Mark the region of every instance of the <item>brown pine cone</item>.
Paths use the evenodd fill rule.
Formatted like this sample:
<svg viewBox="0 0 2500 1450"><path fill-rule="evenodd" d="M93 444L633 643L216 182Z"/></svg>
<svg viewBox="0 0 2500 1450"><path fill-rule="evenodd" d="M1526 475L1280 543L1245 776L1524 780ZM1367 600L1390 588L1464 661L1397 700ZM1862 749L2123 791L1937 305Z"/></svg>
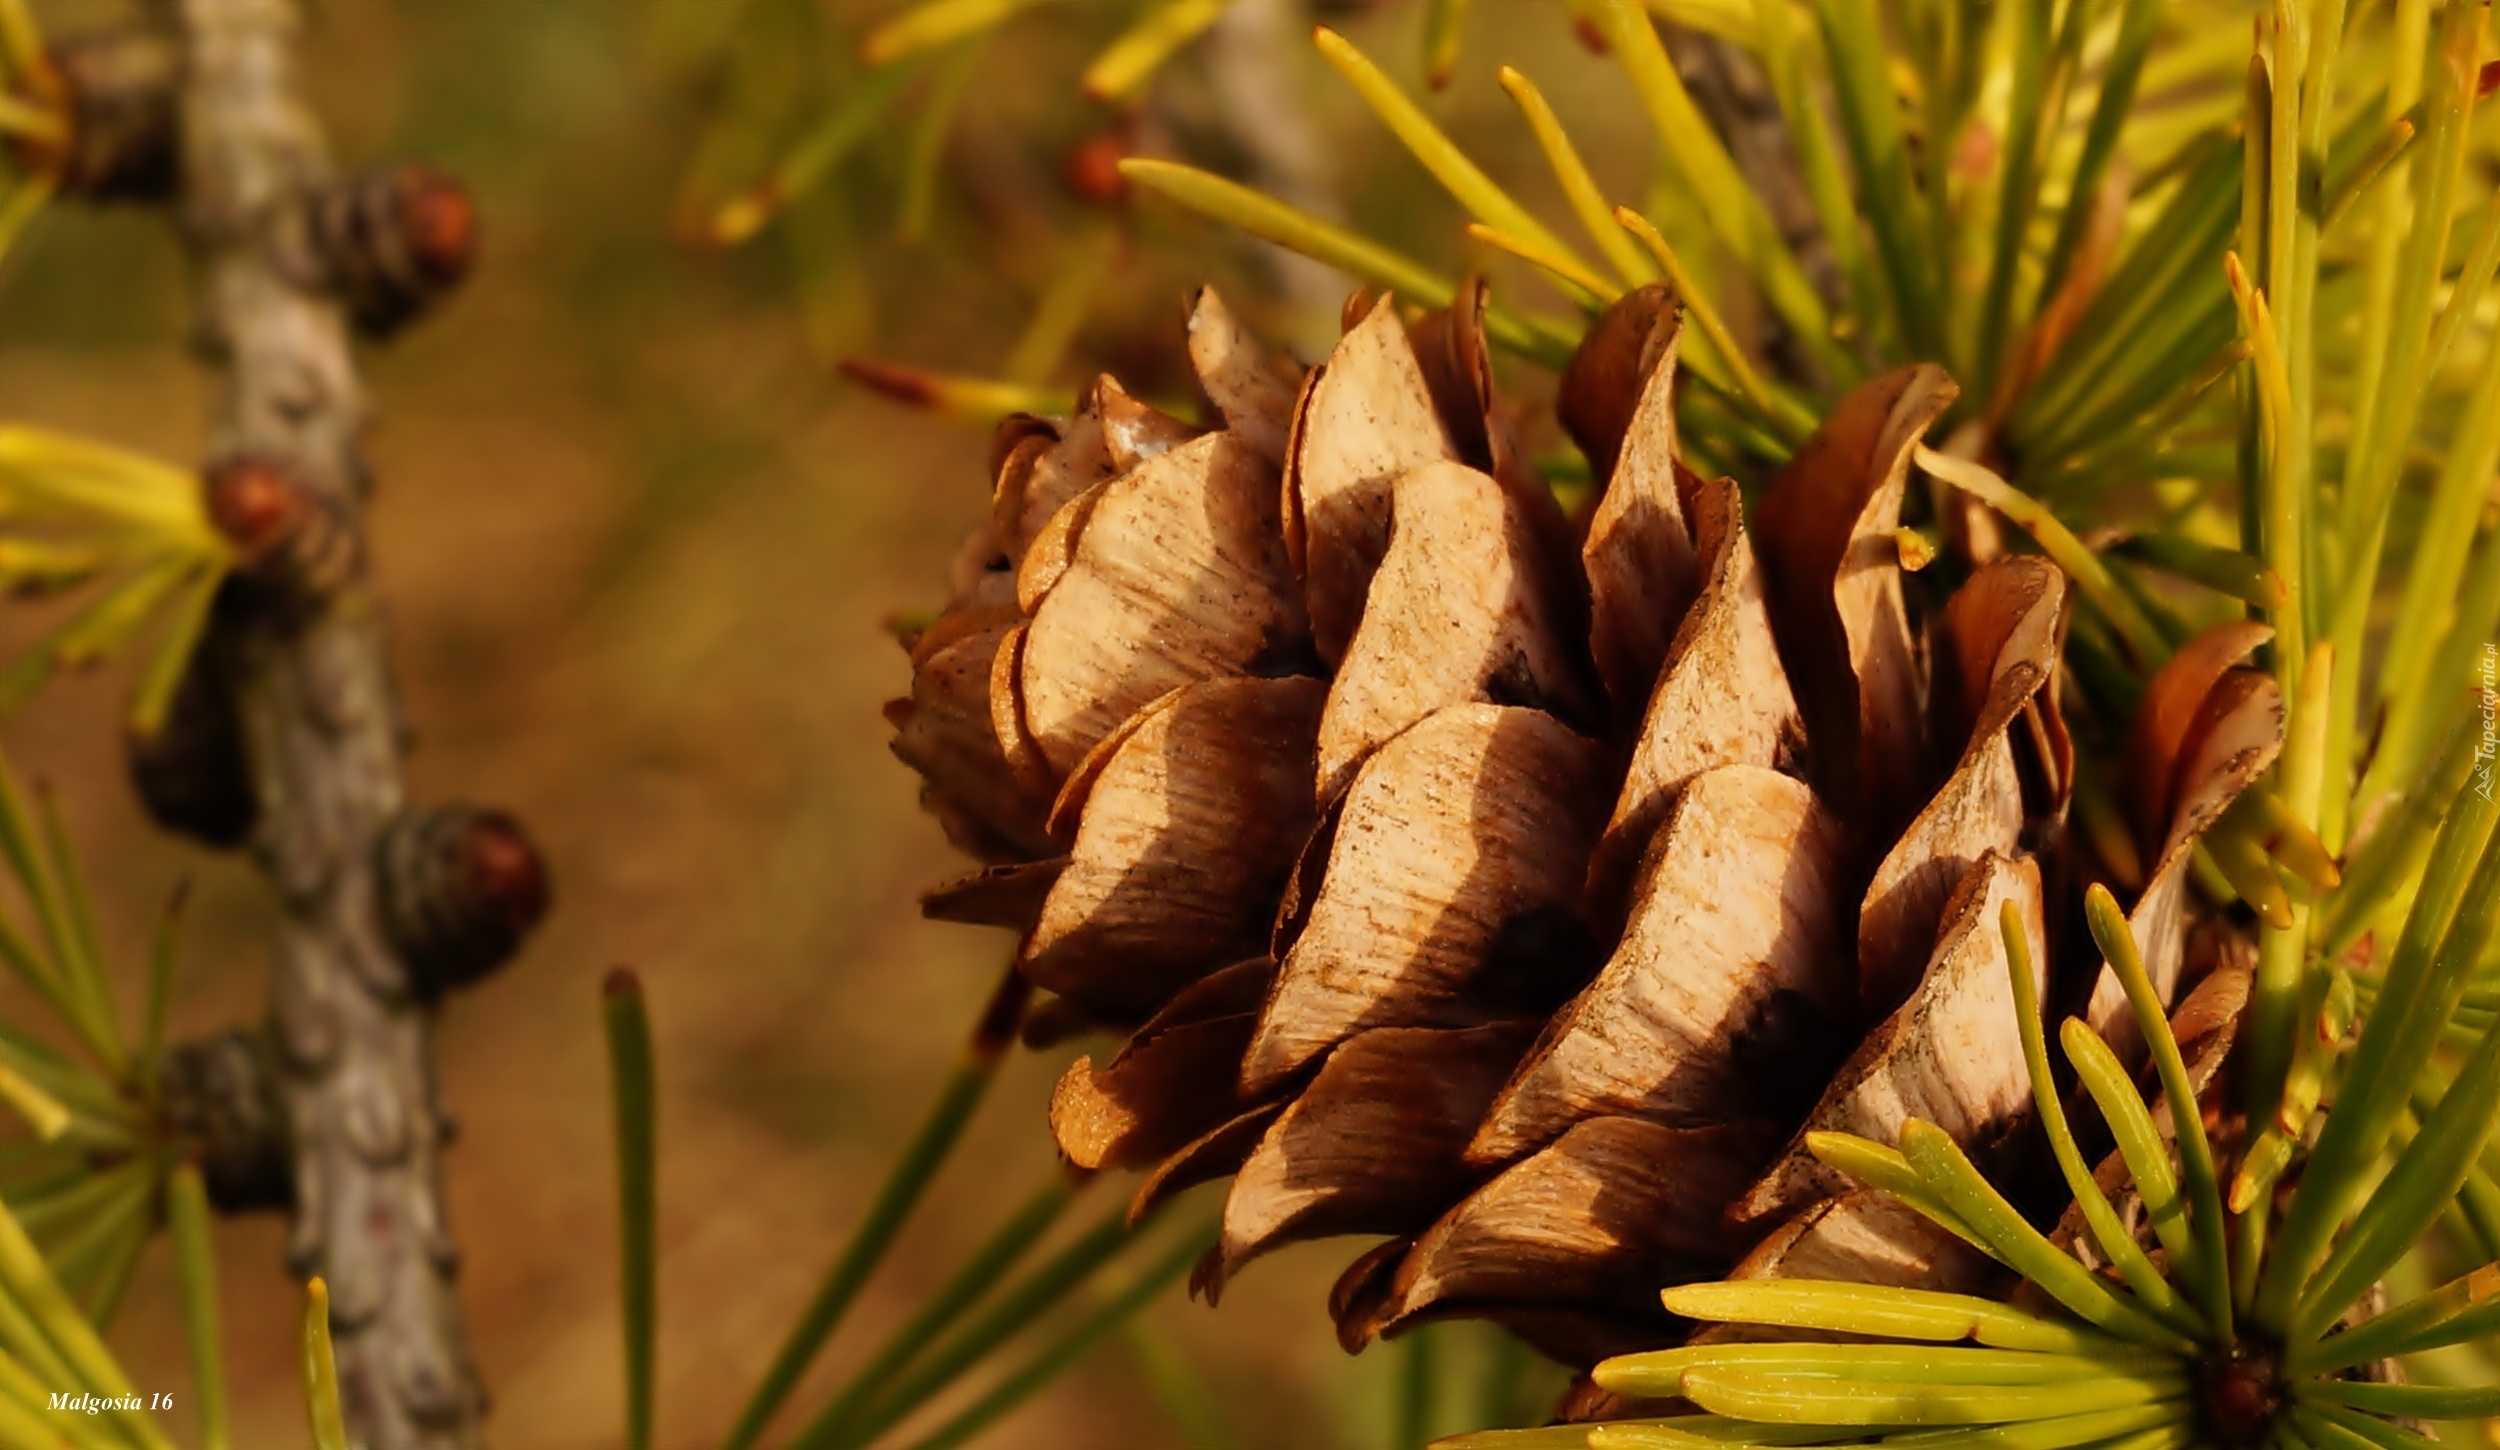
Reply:
<svg viewBox="0 0 2500 1450"><path fill-rule="evenodd" d="M999 431L992 514L960 559L949 609L909 643L915 684L888 712L949 836L990 865L930 894L930 915L1007 926L1049 1010L1126 1034L1116 1053L1072 1065L1050 1106L1059 1147L1083 1167L1145 1169L1136 1208L1230 1173L1222 1240L1195 1280L1209 1298L1253 1257L1300 1238L1387 1235L1341 1277L1330 1306L1349 1348L1431 1316L1493 1317L1569 1364L1672 1338L1659 1287L1734 1271L1968 1287L1990 1267L1971 1250L1813 1159L1807 1128L1891 1138L1914 1115L2001 1155L2030 1103L1997 918L2011 900L2031 925L2044 1000L2110 1030L2125 1004L2096 956L2064 939L2090 859L2064 832L2075 754L2059 699L2067 581L2038 555L1995 558L1931 610L1906 589L1895 540L1913 448L1956 396L1939 368L1905 367L1849 394L1748 511L1736 482L1698 478L1679 461L1672 403L1680 311L1659 287L1630 294L1594 326L1564 378L1557 411L1598 471L1595 506L1575 519L1529 465L1491 388L1481 284L1409 327L1388 297L1354 307L1335 353L1293 383L1206 292L1190 322L1191 360L1224 426L1201 432L1101 381L1067 423L1016 418ZM2196 639L2151 683L2116 770L2147 875L2130 920L2163 992L2181 989L2194 840L2278 752L2282 706L2269 677L2239 665L2263 634L2244 627Z"/></svg>

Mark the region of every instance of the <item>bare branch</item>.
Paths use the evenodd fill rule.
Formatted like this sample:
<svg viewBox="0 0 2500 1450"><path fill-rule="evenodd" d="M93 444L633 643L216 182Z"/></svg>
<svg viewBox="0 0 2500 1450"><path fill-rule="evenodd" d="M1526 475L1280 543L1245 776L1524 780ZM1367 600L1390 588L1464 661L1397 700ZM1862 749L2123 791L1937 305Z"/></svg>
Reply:
<svg viewBox="0 0 2500 1450"><path fill-rule="evenodd" d="M362 506L368 482L359 447L367 416L342 306L326 292L308 221L330 171L319 130L300 103L292 53L300 18L296 0L156 0L185 54L179 207L199 286L197 346L215 381L211 477L234 477L241 459L315 500L333 532L316 568L292 571L282 597L221 615L209 660L225 675L258 804L251 846L281 900L272 1025L283 1073L296 1214L289 1267L328 1278L342 1394L357 1442L381 1450L448 1450L479 1445L484 1398L467 1351L453 1284L458 1259L442 1211L439 1151L447 1132L436 1099L425 1010L382 926L374 847L402 806L399 733L379 605L365 569Z"/></svg>

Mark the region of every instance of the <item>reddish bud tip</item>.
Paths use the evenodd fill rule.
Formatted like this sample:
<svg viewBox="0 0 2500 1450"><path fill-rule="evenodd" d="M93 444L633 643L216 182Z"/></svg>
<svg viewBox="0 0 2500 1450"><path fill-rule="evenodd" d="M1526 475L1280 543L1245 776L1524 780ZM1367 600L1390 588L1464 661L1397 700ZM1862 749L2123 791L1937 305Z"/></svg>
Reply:
<svg viewBox="0 0 2500 1450"><path fill-rule="evenodd" d="M609 999L636 997L641 995L642 987L638 974L630 968L621 966L610 969L605 975L602 985L602 996Z"/></svg>
<svg viewBox="0 0 2500 1450"><path fill-rule="evenodd" d="M462 864L467 888L476 902L515 935L526 933L546 915L550 893L545 866L535 847L514 817L498 812L480 812L469 825Z"/></svg>
<svg viewBox="0 0 2500 1450"><path fill-rule="evenodd" d="M1064 181L1072 194L1085 203L1106 207L1117 206L1125 202L1131 185L1119 165L1130 153L1132 138L1127 125L1114 125L1087 136L1071 150L1064 166Z"/></svg>
<svg viewBox="0 0 2500 1450"><path fill-rule="evenodd" d="M399 192L399 216L409 254L428 279L445 286L462 280L474 266L479 250L480 236L476 206L468 190L455 179L427 167L410 165L399 168L393 181Z"/></svg>
<svg viewBox="0 0 2500 1450"><path fill-rule="evenodd" d="M282 544L301 523L308 503L302 487L283 467L267 459L245 455L219 461L210 467L204 479L208 512L213 525L248 561L265 558Z"/></svg>
<svg viewBox="0 0 2500 1450"><path fill-rule="evenodd" d="M1584 14L1573 17L1572 28L1581 44L1593 55L1604 56L1610 53L1609 42L1594 20Z"/></svg>
<svg viewBox="0 0 2500 1450"><path fill-rule="evenodd" d="M845 377L891 399L916 407L936 407L942 400L937 380L923 372L871 359L847 358L838 362L838 369Z"/></svg>
<svg viewBox="0 0 2500 1450"><path fill-rule="evenodd" d="M2488 97L2500 90L2500 60L2495 60L2482 66L2477 79L2477 97Z"/></svg>

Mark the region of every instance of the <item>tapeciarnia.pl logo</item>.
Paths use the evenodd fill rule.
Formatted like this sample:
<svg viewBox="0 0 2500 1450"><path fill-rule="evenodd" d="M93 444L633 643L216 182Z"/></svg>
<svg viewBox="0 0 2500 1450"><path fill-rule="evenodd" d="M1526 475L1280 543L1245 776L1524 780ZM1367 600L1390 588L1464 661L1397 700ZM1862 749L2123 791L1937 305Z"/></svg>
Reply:
<svg viewBox="0 0 2500 1450"><path fill-rule="evenodd" d="M2475 758L2476 792L2485 801L2492 800L2493 782L2492 764L2496 750L2500 750L2500 647L2486 642L2481 650L2478 668L2479 700L2481 731Z"/></svg>

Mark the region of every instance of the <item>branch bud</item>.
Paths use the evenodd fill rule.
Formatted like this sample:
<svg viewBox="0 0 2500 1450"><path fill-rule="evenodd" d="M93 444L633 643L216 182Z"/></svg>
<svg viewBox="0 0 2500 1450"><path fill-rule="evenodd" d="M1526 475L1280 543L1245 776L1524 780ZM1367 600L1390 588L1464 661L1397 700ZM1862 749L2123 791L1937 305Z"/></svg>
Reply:
<svg viewBox="0 0 2500 1450"><path fill-rule="evenodd" d="M240 722L230 690L204 646L193 653L161 726L152 734L131 734L126 752L134 786L151 818L164 828L221 849L235 848L248 838L257 820L258 808Z"/></svg>
<svg viewBox="0 0 2500 1450"><path fill-rule="evenodd" d="M48 54L49 66L36 84L58 103L66 131L59 139L15 140L10 144L25 167L54 177L63 195L91 201L157 202L172 196L179 163L178 51L163 35L135 26L101 31L61 41Z"/></svg>
<svg viewBox="0 0 2500 1450"><path fill-rule="evenodd" d="M294 1199L291 1134L284 1095L284 1079L275 1041L265 1028L233 1030L171 1048L159 1073L170 1127L196 1151L211 1204L225 1212L291 1209Z"/></svg>
<svg viewBox="0 0 2500 1450"><path fill-rule="evenodd" d="M207 508L212 524L237 553L236 577L264 592L298 600L325 597L341 589L356 570L358 543L336 506L310 488L281 462L247 452L213 461L204 474Z"/></svg>
<svg viewBox="0 0 2500 1450"><path fill-rule="evenodd" d="M460 806L402 810L375 844L379 899L384 931L406 965L415 995L430 1000L484 978L511 958L548 909L550 891L543 859L517 820L503 812Z"/></svg>
<svg viewBox="0 0 2500 1450"><path fill-rule="evenodd" d="M1116 209L1127 201L1131 185L1118 164L1133 152L1135 143L1134 126L1123 119L1096 131L1079 141L1068 153L1064 168L1064 182L1073 196L1086 204Z"/></svg>
<svg viewBox="0 0 2500 1450"><path fill-rule="evenodd" d="M310 244L327 283L341 298L358 328L371 337L388 337L443 300L473 269L480 244L475 202L459 181L423 165L403 163L358 173L311 192L306 199L306 221Z"/></svg>

